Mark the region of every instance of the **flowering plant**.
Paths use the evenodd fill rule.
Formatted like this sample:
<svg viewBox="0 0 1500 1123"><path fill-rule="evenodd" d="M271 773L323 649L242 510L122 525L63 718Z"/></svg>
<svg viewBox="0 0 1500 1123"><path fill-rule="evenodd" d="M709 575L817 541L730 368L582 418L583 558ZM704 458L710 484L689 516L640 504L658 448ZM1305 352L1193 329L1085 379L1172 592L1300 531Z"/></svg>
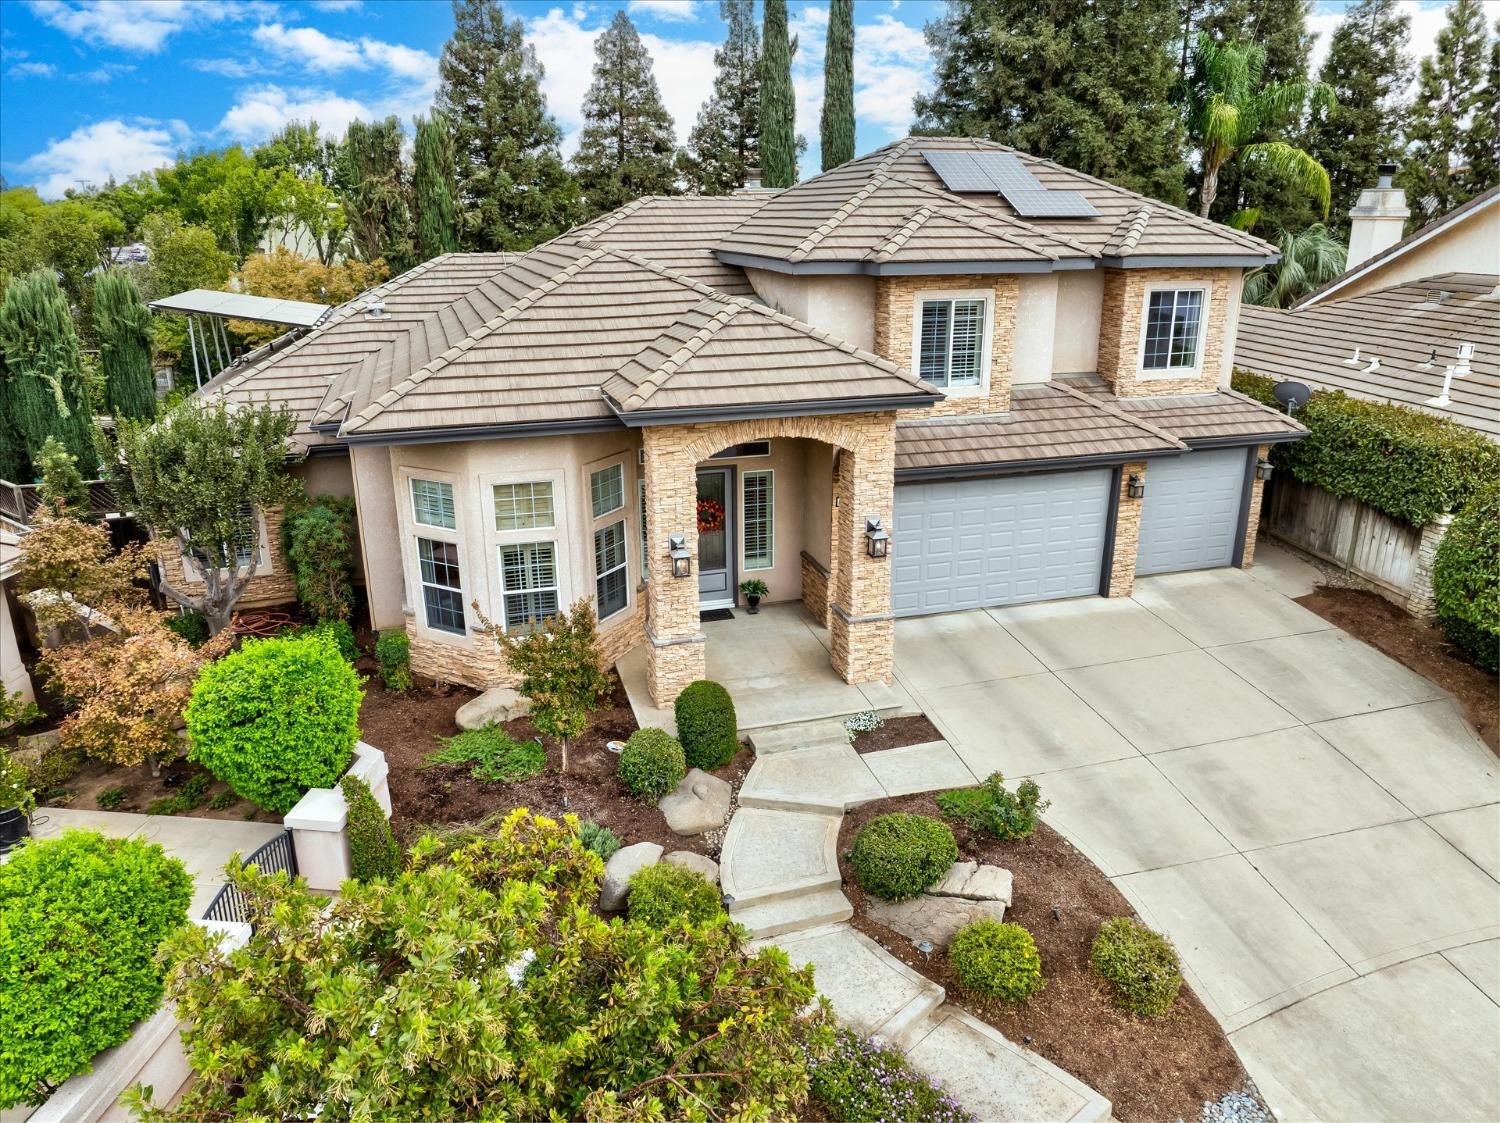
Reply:
<svg viewBox="0 0 1500 1123"><path fill-rule="evenodd" d="M697 526L699 534L710 533L720 530L724 526L725 510L723 504L713 498L698 498L697 503Z"/></svg>

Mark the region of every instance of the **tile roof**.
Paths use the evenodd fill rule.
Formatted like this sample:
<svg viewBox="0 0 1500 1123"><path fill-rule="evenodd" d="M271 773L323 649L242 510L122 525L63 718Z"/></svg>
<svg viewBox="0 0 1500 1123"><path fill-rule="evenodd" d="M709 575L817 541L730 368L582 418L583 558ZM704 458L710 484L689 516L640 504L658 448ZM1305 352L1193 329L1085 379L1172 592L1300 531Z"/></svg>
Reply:
<svg viewBox="0 0 1500 1123"><path fill-rule="evenodd" d="M1488 274L1444 274L1348 298L1291 311L1243 306L1234 357L1237 367L1281 380L1300 381L1317 388L1342 390L1356 397L1405 405L1451 419L1500 440L1500 277ZM1452 380L1447 408L1426 404L1441 393L1446 367L1456 363L1459 342L1475 343L1470 375ZM1358 346L1362 363L1347 363ZM1379 370L1368 371L1371 358L1379 358Z"/></svg>
<svg viewBox="0 0 1500 1123"><path fill-rule="evenodd" d="M1235 391L1223 390L1200 394L1117 399L1102 378L1092 375L1074 375L1056 380L1163 430L1189 445L1268 443L1299 438L1308 431L1304 426L1282 413Z"/></svg>
<svg viewBox="0 0 1500 1123"><path fill-rule="evenodd" d="M775 191L747 191L725 196L645 196L564 235L559 242L605 246L638 254L724 293L753 297L754 292L741 268L721 263L712 251L713 242L726 231L744 221L777 195Z"/></svg>

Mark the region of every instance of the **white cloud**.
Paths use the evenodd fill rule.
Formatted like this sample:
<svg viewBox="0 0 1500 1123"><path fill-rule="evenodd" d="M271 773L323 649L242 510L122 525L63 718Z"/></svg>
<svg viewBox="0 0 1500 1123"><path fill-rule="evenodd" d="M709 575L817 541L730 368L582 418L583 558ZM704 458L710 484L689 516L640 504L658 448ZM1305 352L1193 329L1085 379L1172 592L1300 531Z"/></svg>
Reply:
<svg viewBox="0 0 1500 1123"><path fill-rule="evenodd" d="M92 70L67 74L67 77L72 80L96 84L102 84L111 81L116 77L134 72L137 68L133 65L128 64L106 63Z"/></svg>
<svg viewBox="0 0 1500 1123"><path fill-rule="evenodd" d="M699 0L630 0L628 10L631 15L646 15L663 21L696 21L699 17Z"/></svg>
<svg viewBox="0 0 1500 1123"><path fill-rule="evenodd" d="M337 136L342 134L353 119L368 120L384 116L377 108L328 90L312 89L288 89L271 83L242 90L234 104L219 122L217 131L232 139L248 143L259 142L290 121L316 121L326 133Z"/></svg>
<svg viewBox="0 0 1500 1123"><path fill-rule="evenodd" d="M372 64L383 67L397 77L425 83L431 83L435 91L438 77L438 58L428 52L398 44L387 43L363 37L360 41L360 48L367 60Z"/></svg>
<svg viewBox="0 0 1500 1123"><path fill-rule="evenodd" d="M56 67L52 64L41 62L19 62L8 69L8 76L15 79L38 78L50 78L56 75Z"/></svg>
<svg viewBox="0 0 1500 1123"><path fill-rule="evenodd" d="M643 34L641 38L652 57L654 70L664 104L673 117L678 143L685 143L702 105L711 94L715 72L713 57L717 44L705 41L666 40L652 34Z"/></svg>
<svg viewBox="0 0 1500 1123"><path fill-rule="evenodd" d="M172 164L176 151L171 128L155 124L128 124L120 120L107 120L77 129L66 138L52 141L46 148L21 163L20 167L25 173L38 177L34 183L42 197L58 198L69 188L78 186L79 182L101 184L110 178L123 179L138 172Z"/></svg>
<svg viewBox="0 0 1500 1123"><path fill-rule="evenodd" d="M224 58L196 58L186 60L186 65L196 70L232 79L242 79L257 75L268 73L269 69L261 60L226 57Z"/></svg>
<svg viewBox="0 0 1500 1123"><path fill-rule="evenodd" d="M76 3L65 3L61 0L30 0L29 5L33 13L44 22L69 36L92 44L153 53L160 50L166 39L204 12L204 5L186 0L82 0Z"/></svg>
<svg viewBox="0 0 1500 1123"><path fill-rule="evenodd" d="M251 35L258 46L285 61L309 67L314 70L326 73L365 66L365 61L359 45L349 40L337 39L311 27L299 27L289 28L278 22L256 27Z"/></svg>
<svg viewBox="0 0 1500 1123"><path fill-rule="evenodd" d="M312 7L317 11L332 13L340 13L360 10L363 5L361 0L312 0Z"/></svg>

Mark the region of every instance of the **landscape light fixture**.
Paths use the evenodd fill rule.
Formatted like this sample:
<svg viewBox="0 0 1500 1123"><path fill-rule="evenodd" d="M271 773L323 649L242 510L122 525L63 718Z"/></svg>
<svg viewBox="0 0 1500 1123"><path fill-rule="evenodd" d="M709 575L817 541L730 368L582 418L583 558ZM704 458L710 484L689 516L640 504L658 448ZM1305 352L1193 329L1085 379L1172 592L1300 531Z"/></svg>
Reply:
<svg viewBox="0 0 1500 1123"><path fill-rule="evenodd" d="M881 518L869 517L866 521L866 528L865 535L867 542L867 552L871 558L883 558L888 556L890 541L890 534L883 528Z"/></svg>
<svg viewBox="0 0 1500 1123"><path fill-rule="evenodd" d="M691 576L692 568L692 560L691 555L686 546L685 535L669 535L668 546L672 569L672 575L677 578L683 578Z"/></svg>
<svg viewBox="0 0 1500 1123"><path fill-rule="evenodd" d="M1143 498L1145 494L1145 483L1138 474L1133 473L1128 477L1127 484L1127 493L1129 498L1138 500Z"/></svg>
<svg viewBox="0 0 1500 1123"><path fill-rule="evenodd" d="M1255 472L1257 480L1263 481L1271 479L1273 471L1273 467L1271 463L1268 459L1262 457L1257 459Z"/></svg>

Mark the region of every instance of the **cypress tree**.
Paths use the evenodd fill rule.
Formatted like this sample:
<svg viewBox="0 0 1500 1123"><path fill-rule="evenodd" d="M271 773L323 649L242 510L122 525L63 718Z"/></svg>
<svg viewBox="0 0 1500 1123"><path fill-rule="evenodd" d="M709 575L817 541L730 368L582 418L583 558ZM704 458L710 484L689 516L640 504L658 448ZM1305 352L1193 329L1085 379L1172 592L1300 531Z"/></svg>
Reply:
<svg viewBox="0 0 1500 1123"><path fill-rule="evenodd" d="M93 319L104 378L104 407L115 418L148 418L154 415L156 407L155 387L151 361L151 317L131 277L124 269L112 268L99 275L95 285Z"/></svg>
<svg viewBox="0 0 1500 1123"><path fill-rule="evenodd" d="M761 127L760 146L764 184L769 187L783 188L791 186L796 180L795 100L791 77L791 42L789 37L786 0L764 0L760 123Z"/></svg>
<svg viewBox="0 0 1500 1123"><path fill-rule="evenodd" d="M714 55L716 71L712 95L702 106L679 161L682 173L690 189L708 195L729 193L745 183L747 168L759 165L761 62L760 33L754 17L754 0L720 0L720 14L727 27L726 40Z"/></svg>
<svg viewBox="0 0 1500 1123"><path fill-rule="evenodd" d="M13 420L16 408L12 398L10 381L3 348L0 346L0 480L16 483L25 483L31 479L30 463L23 437Z"/></svg>
<svg viewBox="0 0 1500 1123"><path fill-rule="evenodd" d="M453 0L455 30L442 51L437 105L451 120L454 138L460 245L471 250L523 250L563 232L581 216L581 196L558 151L562 132L548 112L540 84L543 72L532 47L525 43L520 19L507 21L498 0Z"/></svg>
<svg viewBox="0 0 1500 1123"><path fill-rule="evenodd" d="M825 171L854 158L856 148L853 91L853 62L854 38L853 0L831 0L824 64L824 97L820 125L821 168Z"/></svg>
<svg viewBox="0 0 1500 1123"><path fill-rule="evenodd" d="M1472 124L1465 134L1463 144L1464 163L1468 169L1466 187L1471 195L1481 193L1500 182L1500 20L1497 20L1489 50L1486 83L1475 99Z"/></svg>
<svg viewBox="0 0 1500 1123"><path fill-rule="evenodd" d="M572 167L591 215L606 212L642 195L673 193L676 183L674 122L662 102L649 55L626 12L617 11L610 26L597 38L593 81L582 104L584 125Z"/></svg>
<svg viewBox="0 0 1500 1123"><path fill-rule="evenodd" d="M943 18L929 23L924 31L935 58L935 90L916 99L917 131L935 135L981 135L1176 205L1186 201L1182 121L1171 99L1178 79L1174 45L1180 14L1172 0L1056 0L1044 10L1025 0L952 0Z"/></svg>
<svg viewBox="0 0 1500 1123"><path fill-rule="evenodd" d="M4 353L7 373L6 404L10 418L19 434L31 469L48 437L56 437L77 460L80 470L91 477L98 467L93 438L94 428L69 304L50 269L39 269L8 284L0 308L0 348Z"/></svg>
<svg viewBox="0 0 1500 1123"><path fill-rule="evenodd" d="M410 268L413 256L410 216L407 201L406 173L400 153L404 137L398 117L392 116L377 122L351 121L339 154L339 175L351 238L358 255L367 262L382 257L394 273Z"/></svg>
<svg viewBox="0 0 1500 1123"><path fill-rule="evenodd" d="M1480 0L1453 0L1432 54L1421 62L1418 92L1408 120L1409 151L1402 176L1413 210L1412 225L1417 226L1447 213L1473 196L1472 186L1462 164L1467 135L1485 82L1487 61L1486 26Z"/></svg>
<svg viewBox="0 0 1500 1123"><path fill-rule="evenodd" d="M426 261L445 253L455 252L458 247L455 204L453 196L454 160L453 141L447 116L436 109L427 117L414 118L414 138L412 184L415 212L415 235L417 259Z"/></svg>
<svg viewBox="0 0 1500 1123"><path fill-rule="evenodd" d="M1318 77L1332 88L1339 104L1332 112L1315 106L1308 123L1305 148L1329 171L1332 192L1328 226L1340 241L1347 239L1349 210L1356 202L1361 191L1376 184L1378 163L1397 158L1401 151L1401 98L1410 79L1411 67L1403 49L1410 33L1410 17L1392 0L1362 0L1348 9L1332 36L1329 52Z"/></svg>

